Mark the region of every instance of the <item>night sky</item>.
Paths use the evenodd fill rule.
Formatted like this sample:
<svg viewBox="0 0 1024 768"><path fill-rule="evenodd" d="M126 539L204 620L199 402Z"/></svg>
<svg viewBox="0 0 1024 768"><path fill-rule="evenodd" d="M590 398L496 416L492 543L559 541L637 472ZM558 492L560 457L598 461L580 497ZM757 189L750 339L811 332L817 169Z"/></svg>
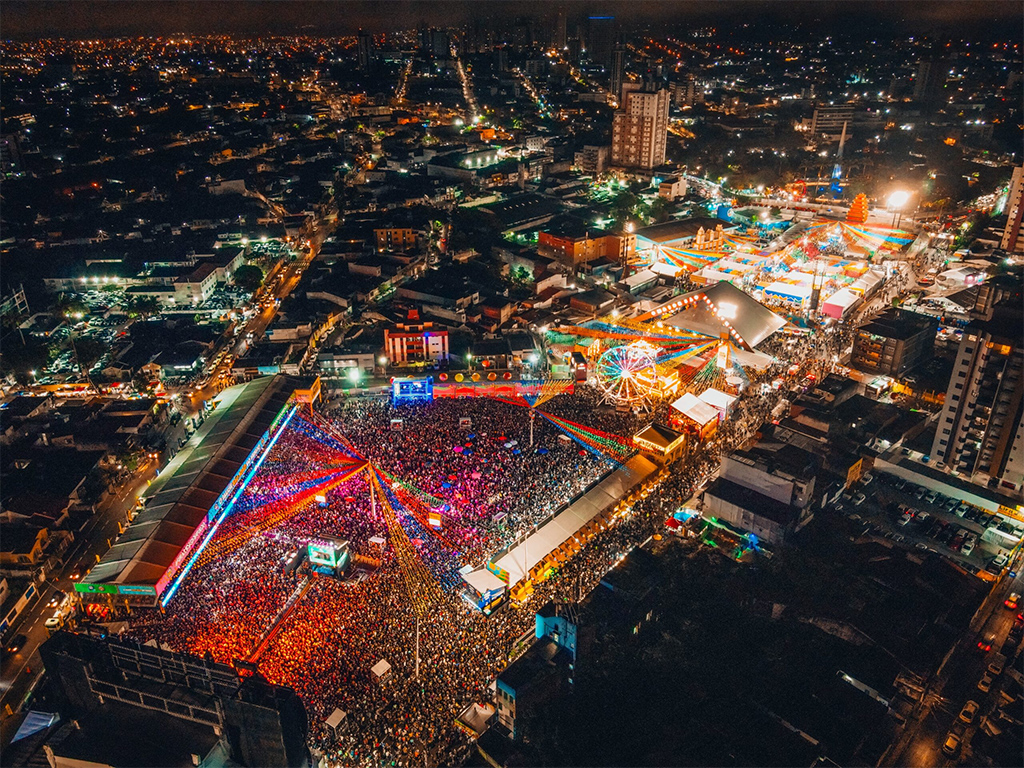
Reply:
<svg viewBox="0 0 1024 768"><path fill-rule="evenodd" d="M150 35L227 33L232 35L301 34L330 36L354 32L359 26L376 32L413 27L421 23L449 26L469 22L478 17L545 16L553 14L561 4L570 15L592 13L613 14L625 22L738 24L748 20L759 25L773 18L783 22L812 22L829 32L857 27L897 26L921 33L964 32L1006 35L1021 29L1024 5L1020 0L927 2L892 0L868 2L792 1L733 2L729 0L614 2L508 2L501 0L432 1L428 0L319 0L220 0L148 2L76 0L65 2L4 0L0 14L0 27L4 39L26 39L52 37L81 38Z"/></svg>

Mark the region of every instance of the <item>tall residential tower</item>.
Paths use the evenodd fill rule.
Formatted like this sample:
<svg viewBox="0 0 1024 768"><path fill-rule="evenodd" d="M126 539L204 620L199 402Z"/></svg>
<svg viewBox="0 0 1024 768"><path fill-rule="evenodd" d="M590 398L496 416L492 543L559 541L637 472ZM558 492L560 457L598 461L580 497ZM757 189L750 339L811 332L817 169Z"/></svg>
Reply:
<svg viewBox="0 0 1024 768"><path fill-rule="evenodd" d="M654 85L641 86L635 83L623 83L619 107L613 116L612 165L628 168L651 169L665 163L669 107L671 98L670 91Z"/></svg>

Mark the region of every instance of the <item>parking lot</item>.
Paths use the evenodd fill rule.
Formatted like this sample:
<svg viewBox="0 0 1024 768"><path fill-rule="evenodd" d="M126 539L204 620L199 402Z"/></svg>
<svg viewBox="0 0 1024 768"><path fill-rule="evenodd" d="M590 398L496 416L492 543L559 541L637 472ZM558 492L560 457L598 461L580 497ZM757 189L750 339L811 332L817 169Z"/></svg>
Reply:
<svg viewBox="0 0 1024 768"><path fill-rule="evenodd" d="M875 472L846 492L836 506L853 520L864 523L863 535L876 535L906 546L937 553L954 561L974 572L987 569L996 573L1005 562L1004 552L1013 546L1013 537L1020 538L1020 532L1002 519L959 499L951 498L883 472ZM993 530L985 537L987 528Z"/></svg>

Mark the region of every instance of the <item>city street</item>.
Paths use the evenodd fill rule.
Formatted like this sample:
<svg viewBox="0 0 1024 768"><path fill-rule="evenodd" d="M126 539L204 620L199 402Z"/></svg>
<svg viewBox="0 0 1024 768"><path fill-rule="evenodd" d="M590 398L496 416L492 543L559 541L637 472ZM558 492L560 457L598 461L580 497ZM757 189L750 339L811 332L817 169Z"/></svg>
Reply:
<svg viewBox="0 0 1024 768"><path fill-rule="evenodd" d="M120 532L119 525L126 523L130 509L134 507L136 498L156 474L156 465L151 462L141 465L137 475L127 483L119 487L102 503L82 531L75 533L75 540L61 559L62 564L55 573L47 574L46 582L39 585L39 598L18 619L11 631L11 635L21 633L28 637L24 645L16 654L5 655L0 677L0 717L6 718L12 711L16 712L43 670L37 649L49 636L44 623L56 610L47 605L57 590L72 594L74 580L73 575L79 577L86 572L116 539Z"/></svg>
<svg viewBox="0 0 1024 768"><path fill-rule="evenodd" d="M908 723L904 732L879 764L889 766L908 766L912 768L930 768L971 763L971 740L982 717L990 714L999 702L999 688L1006 674L996 677L988 694L978 689L978 683L995 654L1002 649L1017 612L1006 609L1002 603L1008 594L1024 590L1024 574L1018 573L1015 578L1005 577L995 585L973 619L970 630L960 638L924 693L915 718ZM968 726L958 720L958 714L968 700L976 701L981 707L972 725ZM949 732L957 733L963 739L958 757L943 755L942 746ZM990 653L982 653L977 646L978 639L995 637Z"/></svg>

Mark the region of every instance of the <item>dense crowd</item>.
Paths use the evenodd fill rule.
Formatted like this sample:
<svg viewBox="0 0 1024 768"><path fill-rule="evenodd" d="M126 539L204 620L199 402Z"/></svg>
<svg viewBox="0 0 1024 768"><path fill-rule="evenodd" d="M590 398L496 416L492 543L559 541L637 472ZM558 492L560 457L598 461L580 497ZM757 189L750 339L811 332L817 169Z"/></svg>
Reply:
<svg viewBox="0 0 1024 768"><path fill-rule="evenodd" d="M468 743L454 727L454 718L465 705L488 698L487 687L505 664L512 645L532 626L532 611L560 580L549 581L527 607L506 609L488 620L461 598L459 568L491 554L577 496L613 467L609 460L570 440L540 415L534 419L534 446L530 446L529 408L485 398L396 407L379 400L350 401L332 413L333 431L303 421L285 432L208 549L215 555L201 559L161 618L134 625L130 634L228 663L250 659L269 680L296 688L310 713L311 742L323 748L331 763L364 765L459 762ZM372 564L367 579L343 581L304 571L286 572L285 560L309 540L324 536L343 538ZM393 509L419 557L441 585L430 611L417 616L410 604L409 584L391 546L374 546L372 538L389 539L385 507ZM578 394L557 396L541 406L546 413L604 431L631 434L635 417L599 405L596 394L586 388ZM610 535L581 555L585 571L599 575L629 548L628 537ZM349 728L340 743L333 745L322 723L337 706L347 713ZM426 509L443 500L443 530L430 530L414 507L421 498ZM388 499L370 497L368 472L355 472L364 457L378 472ZM383 658L395 670L388 680L374 681L370 667ZM295 603L276 632L268 633L284 607ZM420 653L420 676L415 678L417 637ZM401 429L392 429L392 419L401 419Z"/></svg>
<svg viewBox="0 0 1024 768"><path fill-rule="evenodd" d="M329 422L301 419L285 432L209 548L214 555L201 559L163 615L133 625L130 634L221 661L251 660L268 680L296 688L310 712L310 742L329 765L458 764L470 747L453 722L464 706L490 698L488 690L519 640L532 630L534 613L548 600L576 600L588 593L610 567L651 534L713 474L721 453L737 445L774 412L783 393L765 384L792 361L813 355L812 341L797 337L781 340L788 356L753 380L719 434L673 465L616 523L599 533L521 606L508 604L488 619L462 599L459 567L479 562L575 497L615 465L569 439L539 415L534 422L534 446L530 446L530 410L526 406L483 398L398 406L379 400L351 400L329 410ZM582 386L576 393L557 396L541 406L544 412L609 433L631 435L638 425L635 415L601 406L595 391ZM361 558L362 578L341 580L284 565L310 539L325 536L344 538ZM441 588L430 594L429 610L415 610L414 586L399 558L389 517ZM337 707L347 713L348 728L336 741L322 723ZM441 531L425 525L422 511L443 510ZM390 677L376 681L370 669L383 658L393 667Z"/></svg>

